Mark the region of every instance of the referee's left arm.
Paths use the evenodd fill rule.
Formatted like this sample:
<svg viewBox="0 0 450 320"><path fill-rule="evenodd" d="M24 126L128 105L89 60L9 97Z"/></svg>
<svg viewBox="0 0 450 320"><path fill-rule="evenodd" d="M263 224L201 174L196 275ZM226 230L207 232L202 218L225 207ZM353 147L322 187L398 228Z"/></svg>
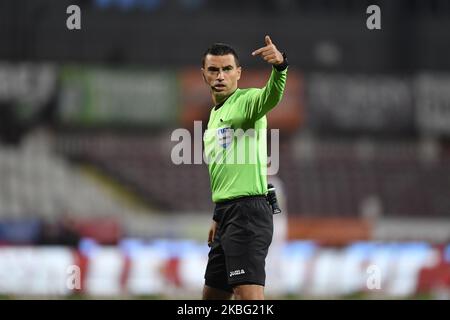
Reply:
<svg viewBox="0 0 450 320"><path fill-rule="evenodd" d="M267 62L273 66L270 78L265 86L261 89L256 89L249 94L249 102L244 109L245 117L249 119L257 120L263 116L278 104L282 97L284 91L287 75L287 71L288 63L285 55L280 52L272 42L269 36L265 37L266 46L257 50L252 53L253 56L259 55Z"/></svg>

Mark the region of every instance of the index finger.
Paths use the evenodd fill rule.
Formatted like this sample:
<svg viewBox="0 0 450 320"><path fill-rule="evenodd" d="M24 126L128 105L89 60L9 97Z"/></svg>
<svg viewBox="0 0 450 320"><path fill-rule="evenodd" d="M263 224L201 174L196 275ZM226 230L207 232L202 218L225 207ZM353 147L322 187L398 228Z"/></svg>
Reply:
<svg viewBox="0 0 450 320"><path fill-rule="evenodd" d="M269 49L271 49L267 46L260 48L256 50L251 54L254 56L260 54L265 51Z"/></svg>

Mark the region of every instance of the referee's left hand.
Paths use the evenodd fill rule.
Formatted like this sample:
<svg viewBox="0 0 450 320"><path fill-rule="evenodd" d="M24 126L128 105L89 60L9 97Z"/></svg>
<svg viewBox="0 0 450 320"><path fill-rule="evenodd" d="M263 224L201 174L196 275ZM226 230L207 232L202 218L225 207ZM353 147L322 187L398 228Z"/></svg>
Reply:
<svg viewBox="0 0 450 320"><path fill-rule="evenodd" d="M263 47L256 50L252 53L253 56L260 55L267 62L274 65L278 65L282 63L283 63L284 59L282 54L276 47L272 42L272 41L268 35L267 36L266 34L265 39L266 46Z"/></svg>

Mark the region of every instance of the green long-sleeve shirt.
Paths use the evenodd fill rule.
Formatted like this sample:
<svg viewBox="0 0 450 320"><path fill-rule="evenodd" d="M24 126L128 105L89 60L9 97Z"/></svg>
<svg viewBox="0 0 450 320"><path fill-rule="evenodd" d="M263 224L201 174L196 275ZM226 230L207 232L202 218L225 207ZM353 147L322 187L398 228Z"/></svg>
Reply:
<svg viewBox="0 0 450 320"><path fill-rule="evenodd" d="M214 107L211 111L207 129L204 135L205 159L208 163L208 168L210 177L213 201L218 202L243 196L258 195L267 195L267 122L266 113L276 106L281 99L284 91L287 74L287 69L279 71L272 67L271 75L265 87L261 88L238 89L228 97L226 101L218 108Z"/></svg>

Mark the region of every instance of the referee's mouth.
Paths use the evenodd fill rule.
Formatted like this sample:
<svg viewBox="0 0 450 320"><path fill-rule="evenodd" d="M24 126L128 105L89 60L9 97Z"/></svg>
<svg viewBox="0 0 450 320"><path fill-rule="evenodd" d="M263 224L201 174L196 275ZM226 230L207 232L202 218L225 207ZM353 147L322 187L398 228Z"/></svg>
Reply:
<svg viewBox="0 0 450 320"><path fill-rule="evenodd" d="M215 84L214 87L215 90L218 91L223 91L223 89L226 89L226 85L222 84Z"/></svg>

